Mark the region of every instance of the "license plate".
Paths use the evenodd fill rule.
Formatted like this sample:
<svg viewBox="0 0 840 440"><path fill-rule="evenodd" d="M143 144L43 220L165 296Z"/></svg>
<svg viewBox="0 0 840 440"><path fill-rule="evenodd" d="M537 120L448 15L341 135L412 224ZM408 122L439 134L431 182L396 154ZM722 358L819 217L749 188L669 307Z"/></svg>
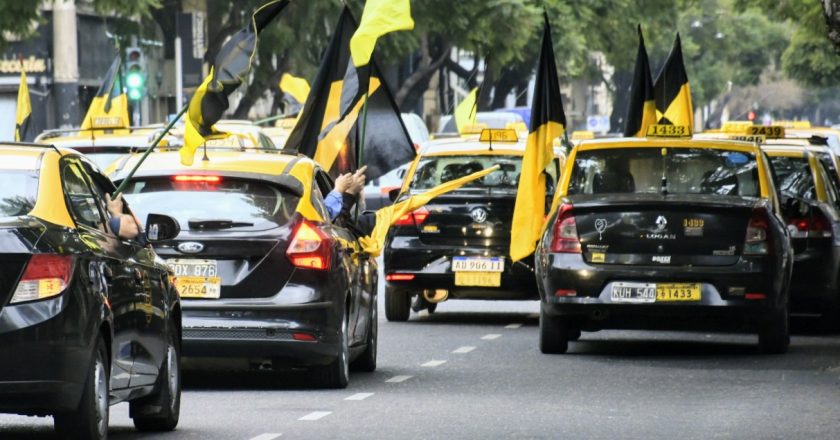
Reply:
<svg viewBox="0 0 840 440"><path fill-rule="evenodd" d="M700 301L701 298L701 293L700 285L696 283L677 283L667 284L661 283L656 285L656 302Z"/></svg>
<svg viewBox="0 0 840 440"><path fill-rule="evenodd" d="M171 259L166 262L175 274L173 282L181 298L189 298L216 299L220 297L221 287L221 279L218 275L218 268L216 260L192 259Z"/></svg>
<svg viewBox="0 0 840 440"><path fill-rule="evenodd" d="M664 302L699 301L701 298L701 291L699 283L635 283L619 282L613 284L611 298L613 302L643 303Z"/></svg>
<svg viewBox="0 0 840 440"><path fill-rule="evenodd" d="M452 272L503 272L504 268L504 259L501 257L459 257L457 256L452 258Z"/></svg>
<svg viewBox="0 0 840 440"><path fill-rule="evenodd" d="M469 286L492 287L499 287L501 284L501 272L455 272L455 286Z"/></svg>

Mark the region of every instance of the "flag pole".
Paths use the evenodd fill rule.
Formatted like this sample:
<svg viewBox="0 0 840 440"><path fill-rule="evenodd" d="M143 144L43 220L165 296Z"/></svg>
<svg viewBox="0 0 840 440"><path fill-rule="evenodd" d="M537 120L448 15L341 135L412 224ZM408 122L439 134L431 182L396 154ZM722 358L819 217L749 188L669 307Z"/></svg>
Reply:
<svg viewBox="0 0 840 440"><path fill-rule="evenodd" d="M168 124L145 152L137 163L120 184L113 195L115 197L124 191L129 182L141 165L160 142L168 133L179 119L186 113L189 107L189 103L186 103L179 112Z"/></svg>
<svg viewBox="0 0 840 440"><path fill-rule="evenodd" d="M360 140L356 157L357 158L356 162L357 171L362 165L363 161L365 140L366 134L367 114L369 95L370 79L372 72L369 65L366 91L362 111L362 125L360 131ZM359 200L357 200L355 210L355 217L359 218L360 205ZM360 192L359 196L361 197L362 193Z"/></svg>

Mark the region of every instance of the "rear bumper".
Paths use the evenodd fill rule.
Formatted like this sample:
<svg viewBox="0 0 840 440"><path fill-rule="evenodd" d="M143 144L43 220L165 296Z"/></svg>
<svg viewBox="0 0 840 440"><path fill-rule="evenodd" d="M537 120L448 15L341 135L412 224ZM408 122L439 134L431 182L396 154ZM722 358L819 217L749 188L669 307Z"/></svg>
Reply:
<svg viewBox="0 0 840 440"><path fill-rule="evenodd" d="M548 254L546 264L537 270L541 298L548 314L573 317L584 327L609 328L669 329L737 328L761 319L771 310L782 306L786 300L786 271L777 269L770 257L742 258L736 265L723 267L694 267L591 265L584 262L580 254ZM630 303L612 300L612 289L616 282L675 283L700 283L702 300L690 302ZM763 293L764 299L746 299L746 293ZM574 296L564 296L569 293L557 291L575 291Z"/></svg>
<svg viewBox="0 0 840 440"><path fill-rule="evenodd" d="M790 291L791 311L796 312L819 312L827 303L840 301L840 286L837 279L840 275L840 247L832 247L820 249L809 249L795 256Z"/></svg>
<svg viewBox="0 0 840 440"><path fill-rule="evenodd" d="M0 412L41 415L74 409L78 405L91 357L91 345L81 335L77 314L65 306L68 296L65 294L55 299L4 307L0 313L0 359L5 359L0 364ZM27 322L27 317L39 316L45 318L39 322ZM73 319L66 318L73 315Z"/></svg>

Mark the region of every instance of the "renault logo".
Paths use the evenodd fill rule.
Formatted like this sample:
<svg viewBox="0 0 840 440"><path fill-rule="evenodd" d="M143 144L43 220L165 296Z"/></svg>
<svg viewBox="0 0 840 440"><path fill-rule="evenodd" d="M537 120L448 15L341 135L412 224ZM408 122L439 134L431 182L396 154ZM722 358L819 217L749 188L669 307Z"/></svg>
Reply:
<svg viewBox="0 0 840 440"><path fill-rule="evenodd" d="M657 232L661 232L664 231L667 226L667 220L664 216L660 215L656 219L655 223L657 227Z"/></svg>
<svg viewBox="0 0 840 440"><path fill-rule="evenodd" d="M480 208L475 208L469 212L472 218L475 223L482 223L486 221L487 217L487 212L485 209L478 207Z"/></svg>
<svg viewBox="0 0 840 440"><path fill-rule="evenodd" d="M177 248L180 252L190 254L195 254L200 252L204 250L204 245L200 243L196 242L183 242L178 245Z"/></svg>

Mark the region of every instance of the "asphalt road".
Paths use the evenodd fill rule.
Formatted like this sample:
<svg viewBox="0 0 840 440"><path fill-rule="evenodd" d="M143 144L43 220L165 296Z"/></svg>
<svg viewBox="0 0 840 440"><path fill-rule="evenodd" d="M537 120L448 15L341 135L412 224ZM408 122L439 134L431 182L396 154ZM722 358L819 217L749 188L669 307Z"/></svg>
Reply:
<svg viewBox="0 0 840 440"><path fill-rule="evenodd" d="M181 421L177 431L163 435L142 435L133 430L126 403L112 407L110 435L114 439L380 439L493 439L497 438L596 439L840 439L840 337L813 333L800 323L788 355L771 356L757 354L754 336L688 333L617 332L584 333L580 342L572 344L568 355L542 355L537 348L537 303L455 301L441 304L434 315L414 316L408 323L380 323L379 369L374 373L354 373L346 391L312 389L305 374L186 372ZM52 419L2 415L0 419L0 439L52 439Z"/></svg>

